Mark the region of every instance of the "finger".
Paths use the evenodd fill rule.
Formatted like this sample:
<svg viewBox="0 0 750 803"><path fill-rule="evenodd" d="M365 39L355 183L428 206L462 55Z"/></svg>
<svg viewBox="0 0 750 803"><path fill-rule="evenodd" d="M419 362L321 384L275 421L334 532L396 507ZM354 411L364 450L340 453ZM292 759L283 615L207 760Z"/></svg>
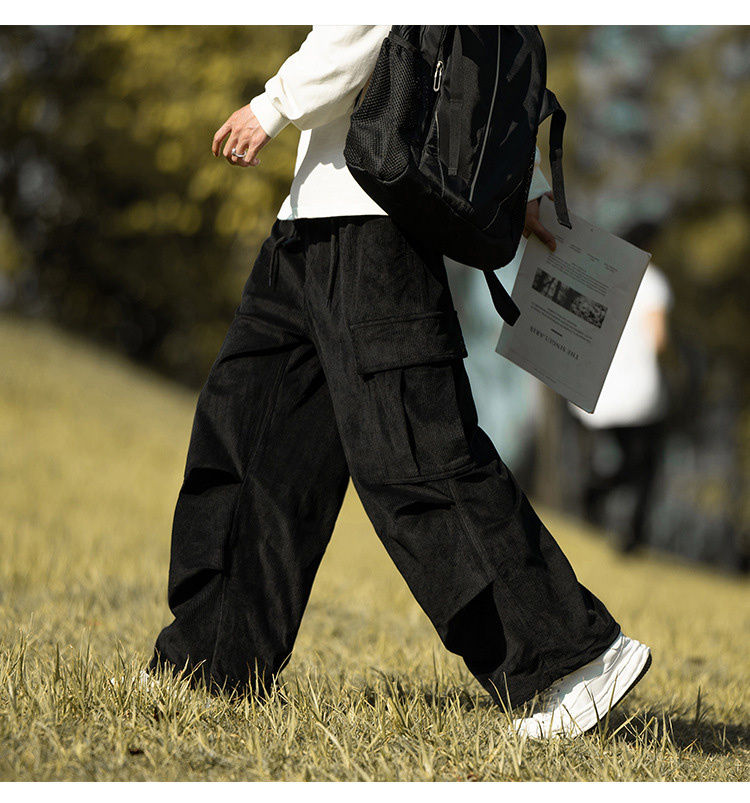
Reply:
<svg viewBox="0 0 750 803"><path fill-rule="evenodd" d="M246 166L256 166L260 164L260 160L257 156L258 148L253 148L249 144L241 151L238 147L238 152L245 153L242 160Z"/></svg>
<svg viewBox="0 0 750 803"><path fill-rule="evenodd" d="M234 151L241 153L243 152L237 149L237 143L238 141L236 136L232 135L227 140L224 147L223 154L227 161L233 164L235 159Z"/></svg>
<svg viewBox="0 0 750 803"><path fill-rule="evenodd" d="M228 120L217 131L214 136L212 143L212 151L214 156L218 156L220 151L221 143L226 136L232 131L232 127Z"/></svg>
<svg viewBox="0 0 750 803"><path fill-rule="evenodd" d="M255 155L247 141L238 141L235 147L235 158L241 161L248 161Z"/></svg>
<svg viewBox="0 0 750 803"><path fill-rule="evenodd" d="M251 166L254 167L259 165L260 161L257 157L251 156L240 157L236 154L234 158L235 159L234 164L241 167L247 167Z"/></svg>
<svg viewBox="0 0 750 803"><path fill-rule="evenodd" d="M259 159L256 158L256 152L249 145L237 145L231 150L228 159L234 166L246 167L259 165Z"/></svg>
<svg viewBox="0 0 750 803"><path fill-rule="evenodd" d="M556 241L553 234L548 230L538 221L533 221L528 224L529 230L545 245L553 252L556 248Z"/></svg>

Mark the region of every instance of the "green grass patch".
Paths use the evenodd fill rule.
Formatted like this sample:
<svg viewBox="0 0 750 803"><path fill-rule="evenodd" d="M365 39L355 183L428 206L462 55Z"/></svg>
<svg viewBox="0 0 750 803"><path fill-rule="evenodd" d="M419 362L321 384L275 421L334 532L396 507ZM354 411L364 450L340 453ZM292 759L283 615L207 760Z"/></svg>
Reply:
<svg viewBox="0 0 750 803"><path fill-rule="evenodd" d="M140 679L159 629L171 620L165 600L171 517L182 474L196 395L39 323L0 317L0 781L750 781L750 587L749 582L654 554L623 560L600 534L547 510L541 512L585 584L606 602L627 633L651 645L655 663L647 676L601 730L580 739L538 743L507 736L507 722L456 657L446 652L381 547L353 492L349 493L316 583L293 658L279 687L265 703L210 696L170 677L149 685Z"/></svg>

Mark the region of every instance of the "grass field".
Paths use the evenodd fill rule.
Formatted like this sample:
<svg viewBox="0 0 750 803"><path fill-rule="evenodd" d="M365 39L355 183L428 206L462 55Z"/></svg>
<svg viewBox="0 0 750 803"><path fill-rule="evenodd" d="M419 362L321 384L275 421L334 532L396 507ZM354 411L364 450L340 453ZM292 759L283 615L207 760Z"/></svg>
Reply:
<svg viewBox="0 0 750 803"><path fill-rule="evenodd" d="M623 561L599 534L545 510L541 512L584 582L606 602L625 630L653 647L654 667L604 728L581 739L538 743L507 736L505 720L455 656L446 653L378 542L354 494L348 496L316 584L295 653L278 692L264 704L210 697L173 680L146 687L138 680L159 629L168 622L166 578L172 509L181 478L196 396L44 326L0 316L0 781L750 781L750 583L654 555Z"/></svg>

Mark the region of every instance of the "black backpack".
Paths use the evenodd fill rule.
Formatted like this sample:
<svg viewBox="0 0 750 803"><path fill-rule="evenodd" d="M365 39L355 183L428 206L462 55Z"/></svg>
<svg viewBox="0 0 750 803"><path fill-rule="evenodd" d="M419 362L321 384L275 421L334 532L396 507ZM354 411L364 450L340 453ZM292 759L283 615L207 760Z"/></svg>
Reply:
<svg viewBox="0 0 750 803"><path fill-rule="evenodd" d="M523 232L527 198L533 171L537 131L541 122L550 115L550 160L556 211L559 222L570 228L562 176L562 140L566 114L546 85L546 55L541 35L536 26L393 26L381 49L373 74L352 117L344 154L348 168L359 184L404 230L460 262L484 271L497 311L511 326L520 314L493 271L511 262Z"/></svg>

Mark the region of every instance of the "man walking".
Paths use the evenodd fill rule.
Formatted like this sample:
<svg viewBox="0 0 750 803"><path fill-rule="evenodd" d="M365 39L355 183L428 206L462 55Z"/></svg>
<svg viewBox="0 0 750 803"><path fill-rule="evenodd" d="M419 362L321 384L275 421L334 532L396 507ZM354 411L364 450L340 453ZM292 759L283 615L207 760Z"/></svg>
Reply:
<svg viewBox="0 0 750 803"><path fill-rule="evenodd" d="M548 701L531 716L518 716L515 727L536 736L585 732L636 683L651 661L648 648L623 636L605 606L578 582L568 562L479 426L463 362L466 353L440 253L404 234L359 187L346 168L343 152L351 111L371 73L388 26L318 26L251 103L232 114L213 139L213 153L240 167L258 167L260 150L290 122L302 131L291 191L249 277L237 312L198 402L184 480L175 511L168 599L175 620L159 634L153 664L188 670L221 687L259 692L273 682L291 653L316 572L330 538L350 477L380 539L447 648L459 656L496 702L514 710L544 692ZM538 198L550 188L537 170L530 195L526 229L554 247L554 240L538 222Z"/></svg>

